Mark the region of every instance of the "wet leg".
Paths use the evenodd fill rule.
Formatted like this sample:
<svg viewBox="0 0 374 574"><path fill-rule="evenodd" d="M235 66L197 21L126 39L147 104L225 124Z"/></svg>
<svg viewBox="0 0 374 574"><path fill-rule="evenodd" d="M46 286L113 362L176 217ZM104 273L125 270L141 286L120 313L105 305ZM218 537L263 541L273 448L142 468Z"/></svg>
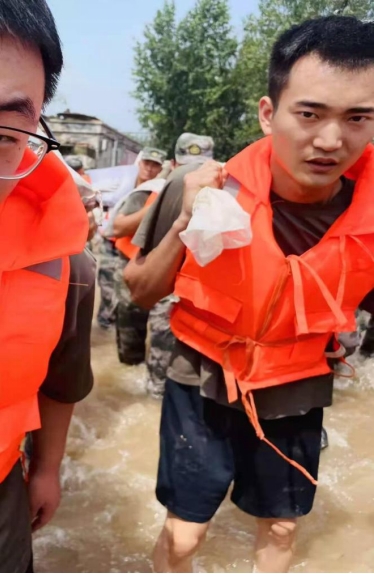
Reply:
<svg viewBox="0 0 374 574"><path fill-rule="evenodd" d="M168 512L166 521L155 547L153 556L154 568L154 572L158 573L165 572L171 573L192 572L192 560L194 555L204 540L210 523L201 524L189 522L183 520Z"/></svg>
<svg viewBox="0 0 374 574"><path fill-rule="evenodd" d="M258 526L255 553L255 565L254 572L270 573L277 572L281 573L288 572L294 552L296 529L296 519L258 519Z"/></svg>

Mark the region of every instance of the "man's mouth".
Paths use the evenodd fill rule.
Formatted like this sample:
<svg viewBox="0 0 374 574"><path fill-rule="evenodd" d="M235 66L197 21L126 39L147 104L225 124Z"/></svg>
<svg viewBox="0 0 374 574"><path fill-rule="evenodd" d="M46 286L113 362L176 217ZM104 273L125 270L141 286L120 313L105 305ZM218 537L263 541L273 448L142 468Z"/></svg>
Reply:
<svg viewBox="0 0 374 574"><path fill-rule="evenodd" d="M332 167L337 165L338 162L335 159L331 158L315 158L313 159L307 161L307 162L314 165L319 166L328 166Z"/></svg>
<svg viewBox="0 0 374 574"><path fill-rule="evenodd" d="M336 160L332 158L315 158L306 161L310 169L313 173L320 174L324 174L334 170L338 164Z"/></svg>

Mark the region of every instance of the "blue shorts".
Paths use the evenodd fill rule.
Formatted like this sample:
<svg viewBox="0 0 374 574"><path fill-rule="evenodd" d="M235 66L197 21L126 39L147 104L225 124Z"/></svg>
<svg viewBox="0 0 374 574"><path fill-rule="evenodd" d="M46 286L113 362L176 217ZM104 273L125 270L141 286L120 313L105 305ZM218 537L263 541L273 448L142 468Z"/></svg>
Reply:
<svg viewBox="0 0 374 574"><path fill-rule="evenodd" d="M312 509L316 488L303 474L281 458L272 448L258 439L245 413L240 410L218 404L201 396L199 387L183 385L168 379L166 385L162 411L160 434L160 456L156 494L158 499L170 512L187 521L201 523L208 522L214 515L227 494L229 487L233 483L231 499L240 509L249 514L261 518L293 518L305 515ZM271 420L262 420L261 425L267 438L285 454L303 466L316 478L318 473L323 414L323 409L316 408L303 415Z"/></svg>

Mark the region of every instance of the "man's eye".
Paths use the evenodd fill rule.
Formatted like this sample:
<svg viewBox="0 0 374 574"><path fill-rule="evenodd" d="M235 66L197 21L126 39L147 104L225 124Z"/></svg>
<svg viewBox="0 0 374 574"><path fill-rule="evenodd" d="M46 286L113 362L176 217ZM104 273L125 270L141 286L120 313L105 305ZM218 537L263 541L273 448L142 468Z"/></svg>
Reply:
<svg viewBox="0 0 374 574"><path fill-rule="evenodd" d="M317 118L317 115L315 113L307 111L304 111L300 112L300 114L303 118L308 119L313 119Z"/></svg>
<svg viewBox="0 0 374 574"><path fill-rule="evenodd" d="M17 143L17 139L13 137L7 135L1 134L0 135L0 143L6 143L13 144Z"/></svg>
<svg viewBox="0 0 374 574"><path fill-rule="evenodd" d="M349 121L350 121L354 123L362 123L366 121L367 119L367 117L363 116L355 115L357 116L352 116Z"/></svg>

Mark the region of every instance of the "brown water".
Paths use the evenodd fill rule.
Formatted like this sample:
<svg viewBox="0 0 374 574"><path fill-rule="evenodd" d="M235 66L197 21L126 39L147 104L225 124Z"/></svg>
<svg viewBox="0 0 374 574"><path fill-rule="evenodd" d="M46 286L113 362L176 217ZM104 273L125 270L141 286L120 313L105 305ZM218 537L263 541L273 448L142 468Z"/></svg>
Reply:
<svg viewBox="0 0 374 574"><path fill-rule="evenodd" d="M158 447L159 403L144 396L143 367L127 368L117 362L113 333L102 333L94 326L93 337L93 365L97 384L90 397L76 407L62 473L63 501L55 519L35 539L36 570L40 572L151 572L150 558L152 547L163 522L165 512L155 499L154 492ZM300 521L298 549L292 570L296 572L372 572L374 568L374 415L374 362L354 358L357 375L355 381L337 380L334 407L327 411L325 421L329 433L330 447L322 454L320 482L313 513ZM201 572L251 572L253 565L252 553L254 521L226 500L215 519L206 543L196 560L195 569Z"/></svg>

